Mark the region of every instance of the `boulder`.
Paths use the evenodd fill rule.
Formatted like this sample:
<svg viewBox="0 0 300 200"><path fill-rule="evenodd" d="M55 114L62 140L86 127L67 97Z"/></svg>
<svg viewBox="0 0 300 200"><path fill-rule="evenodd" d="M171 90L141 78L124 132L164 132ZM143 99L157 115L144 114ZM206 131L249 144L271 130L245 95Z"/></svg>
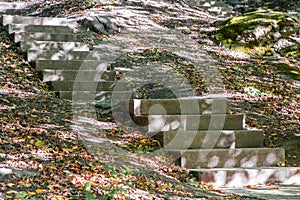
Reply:
<svg viewBox="0 0 300 200"><path fill-rule="evenodd" d="M87 17L78 21L79 25L80 24L91 31L98 33L101 33L107 35L113 35L115 31L115 27L113 23L109 18L110 17L100 16L91 16Z"/></svg>

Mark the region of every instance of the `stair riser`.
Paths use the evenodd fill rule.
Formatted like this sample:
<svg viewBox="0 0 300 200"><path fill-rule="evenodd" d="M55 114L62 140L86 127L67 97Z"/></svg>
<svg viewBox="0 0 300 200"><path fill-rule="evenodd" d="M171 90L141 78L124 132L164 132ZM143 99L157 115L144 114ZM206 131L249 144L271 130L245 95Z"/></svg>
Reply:
<svg viewBox="0 0 300 200"><path fill-rule="evenodd" d="M296 185L300 185L300 168L259 168L255 169L231 169L233 170L224 169L200 170L192 173L198 178L198 180L205 184L212 184L217 187L239 187L251 185L268 184L277 184Z"/></svg>
<svg viewBox="0 0 300 200"><path fill-rule="evenodd" d="M5 26L5 28L9 34L14 33L29 32L36 33L34 32L47 33L60 33L60 34L64 33L69 34L73 34L74 32L70 27L66 26L48 26L36 25L18 24L9 24Z"/></svg>
<svg viewBox="0 0 300 200"><path fill-rule="evenodd" d="M55 91L111 91L115 90L115 83L114 81L110 81L92 82L63 82L59 81L57 82L53 82L51 85ZM119 90L123 91L127 89L127 87L125 83L124 83L123 87L118 87Z"/></svg>
<svg viewBox="0 0 300 200"><path fill-rule="evenodd" d="M194 149L217 148L244 148L259 147L263 147L264 143L264 136L262 131L248 131L245 130L241 131L208 131L188 132L184 131L172 132L162 132L163 141L163 145L165 149ZM251 137L251 139L248 138Z"/></svg>
<svg viewBox="0 0 300 200"><path fill-rule="evenodd" d="M183 130L187 131L206 130L240 130L244 129L245 125L244 116L242 115L219 115L203 115L199 116L195 115L171 115L167 116L161 115L152 115L148 117L144 117L136 116L134 119L138 125L140 120L143 124L147 120L148 128L148 132L155 133L162 131L168 131Z"/></svg>
<svg viewBox="0 0 300 200"><path fill-rule="evenodd" d="M54 81L75 81L73 80L80 81L114 81L116 75L115 71L111 71L105 70L103 72L91 71L79 71L81 72L76 71L58 70L43 70L38 72L41 80L45 82Z"/></svg>
<svg viewBox="0 0 300 200"><path fill-rule="evenodd" d="M175 151L171 150L167 151L176 158L179 158L177 162L182 167L190 169L215 168L234 168L236 167L249 168L267 166L276 166L278 162L285 159L285 150L282 148L263 148L249 149L243 148L245 149L228 149L230 150L222 149L215 149L207 150L203 149L199 150Z"/></svg>
<svg viewBox="0 0 300 200"><path fill-rule="evenodd" d="M27 5L24 3L8 2L1 2L0 5L0 12L1 10L5 11L7 9L19 9Z"/></svg>
<svg viewBox="0 0 300 200"><path fill-rule="evenodd" d="M38 17L31 17L12 15L5 15L0 17L0 24L4 26L8 24L19 24L38 25L49 25L56 26L54 25L64 26L68 26L68 20L64 18L56 18Z"/></svg>
<svg viewBox="0 0 300 200"><path fill-rule="evenodd" d="M54 50L73 51L89 51L89 45L83 43L73 42L46 42L48 41L42 42L38 41L32 42L34 41L29 42L21 41L20 43L19 41L20 50L21 52L25 52L30 49L31 50Z"/></svg>
<svg viewBox="0 0 300 200"><path fill-rule="evenodd" d="M49 69L60 70L58 69L71 70L98 70L96 69L103 70L107 70L107 66L101 62L100 61L92 60L80 60L76 61L72 60L73 61L63 60L55 60L51 61L45 60L37 60L33 64L37 70Z"/></svg>
<svg viewBox="0 0 300 200"><path fill-rule="evenodd" d="M80 36L75 35L71 34L57 34L39 33L12 33L11 36L12 39L13 37L14 42L27 41L47 41L66 42L80 42L82 41L80 37Z"/></svg>
<svg viewBox="0 0 300 200"><path fill-rule="evenodd" d="M103 100L107 100L111 99L112 95L112 91L98 91L100 92L94 91L59 91L58 94L59 98L63 99L67 99L75 101L91 101L96 100L98 101ZM125 94L125 95L127 94L126 92L118 91L114 91L114 93L120 93L120 97Z"/></svg>
<svg viewBox="0 0 300 200"><path fill-rule="evenodd" d="M162 100L134 100L134 114L137 116L153 114L154 115L162 115L166 114L168 115L189 114L225 114L227 110L227 99L184 99L180 99L166 100L162 99Z"/></svg>
<svg viewBox="0 0 300 200"><path fill-rule="evenodd" d="M97 60L101 58L100 56L101 56L98 52L80 51L36 51L31 50L27 51L27 59L28 61L41 60Z"/></svg>

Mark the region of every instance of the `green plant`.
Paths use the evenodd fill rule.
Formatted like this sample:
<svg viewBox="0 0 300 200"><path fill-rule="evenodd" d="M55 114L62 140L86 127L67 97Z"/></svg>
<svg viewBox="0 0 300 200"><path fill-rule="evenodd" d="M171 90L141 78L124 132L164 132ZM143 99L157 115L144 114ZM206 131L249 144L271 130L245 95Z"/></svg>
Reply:
<svg viewBox="0 0 300 200"><path fill-rule="evenodd" d="M120 191L125 190L122 188L116 188L112 189L109 193L104 195L102 198L102 200L107 200L114 197L115 194Z"/></svg>
<svg viewBox="0 0 300 200"><path fill-rule="evenodd" d="M96 195L94 194L92 194L91 188L91 184L88 182L86 182L83 189L83 192L86 196L85 200L94 200L96 199Z"/></svg>

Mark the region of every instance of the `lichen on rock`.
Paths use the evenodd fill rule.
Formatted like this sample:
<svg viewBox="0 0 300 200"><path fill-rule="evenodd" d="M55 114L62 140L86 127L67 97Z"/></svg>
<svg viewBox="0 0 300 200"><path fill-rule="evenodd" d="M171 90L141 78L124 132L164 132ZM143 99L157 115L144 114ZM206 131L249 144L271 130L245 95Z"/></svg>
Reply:
<svg viewBox="0 0 300 200"><path fill-rule="evenodd" d="M234 50L242 51L249 54L259 56L269 56L278 54L285 57L290 56L296 59L300 59L300 13L292 13L278 12L270 10L260 10L233 17L228 20L220 29L215 32L214 37L215 41Z"/></svg>

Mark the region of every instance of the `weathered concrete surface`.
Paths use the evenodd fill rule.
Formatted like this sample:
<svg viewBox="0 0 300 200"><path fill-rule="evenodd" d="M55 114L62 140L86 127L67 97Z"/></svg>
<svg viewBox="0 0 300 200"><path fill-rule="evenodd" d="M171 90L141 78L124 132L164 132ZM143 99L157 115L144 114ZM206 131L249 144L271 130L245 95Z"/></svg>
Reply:
<svg viewBox="0 0 300 200"><path fill-rule="evenodd" d="M46 25L39 25L21 24L7 24L5 27L5 29L9 34L15 32L13 33L27 32L36 33L34 32L52 33L67 33L71 34L75 31L71 28L67 26L62 26L54 25L56 26Z"/></svg>
<svg viewBox="0 0 300 200"><path fill-rule="evenodd" d="M136 116L143 115L150 115L148 114L155 115L166 114L170 115L187 114L225 114L227 111L227 99L207 98L198 98L188 99L160 99L142 100L138 99L134 100L134 113Z"/></svg>
<svg viewBox="0 0 300 200"><path fill-rule="evenodd" d="M262 131L258 130L224 130L220 131L214 130L216 131L178 131L162 132L163 141L163 145L165 149L194 149L217 148L244 148L259 147L263 147L264 143L264 136Z"/></svg>
<svg viewBox="0 0 300 200"><path fill-rule="evenodd" d="M191 170L191 172L195 174L203 183L208 183L213 184L218 187L224 186L229 187L238 187L250 185L255 185L271 183L275 184L276 183L295 185L295 184L300 185L300 168L294 167L259 167L257 168L223 168L205 169ZM299 191L298 191L300 196L300 189Z"/></svg>
<svg viewBox="0 0 300 200"><path fill-rule="evenodd" d="M272 176L277 177L279 181L274 182L290 182L285 180L290 180L297 179L295 182L299 184L276 184L256 185L251 185L248 187L241 187L241 185L237 185L236 187L232 187L220 188L219 189L226 194L240 195L246 198L265 200L300 200L299 172L292 175L296 169L292 168L283 168L276 170L274 172L271 177L271 181L275 179ZM255 177L257 177L259 181L261 176L259 172ZM263 175L268 173L262 173ZM261 172L261 170L258 171Z"/></svg>
<svg viewBox="0 0 300 200"><path fill-rule="evenodd" d="M101 55L99 52L91 51L73 51L53 50L44 51L40 50L29 50L26 52L26 56L28 61L41 60L96 60L101 59Z"/></svg>
<svg viewBox="0 0 300 200"><path fill-rule="evenodd" d="M51 85L55 91L74 91L72 90L79 91L111 91L115 90L115 81L54 81L56 82L52 82ZM125 87L118 87L117 89L122 91L127 89L126 84L125 82L123 85Z"/></svg>
<svg viewBox="0 0 300 200"><path fill-rule="evenodd" d="M37 70L47 69L60 70L58 69L71 70L96 70L100 69L103 70L107 70L107 66L100 61L94 60L37 60L33 62L33 64Z"/></svg>
<svg viewBox="0 0 300 200"><path fill-rule="evenodd" d="M20 52L24 52L28 50L54 50L73 51L89 51L90 47L90 45L84 43L76 42L61 42L43 41L22 41L18 43L19 48L20 47Z"/></svg>
<svg viewBox="0 0 300 200"><path fill-rule="evenodd" d="M253 168L265 166L276 166L278 162L279 162L285 159L285 150L282 148L241 148L239 149L208 149L186 150L167 150L167 152L176 158L178 158L178 164L182 167L190 169L215 168Z"/></svg>
<svg viewBox="0 0 300 200"><path fill-rule="evenodd" d="M26 7L27 4L23 2L0 2L0 13L13 13L25 7Z"/></svg>
<svg viewBox="0 0 300 200"><path fill-rule="evenodd" d="M14 42L27 41L46 41L65 42L82 42L81 36L80 35L64 33L48 33L24 32L19 32L17 33L13 33L11 34L11 38L13 38Z"/></svg>
<svg viewBox="0 0 300 200"><path fill-rule="evenodd" d="M60 91L59 90L58 95L60 98L72 100L77 101L92 101L96 100L99 101L103 100L107 100L111 99L112 95L113 92L111 91ZM124 94L128 94L126 92L118 91L114 91L114 93L120 93L119 97L126 95Z"/></svg>
<svg viewBox="0 0 300 200"><path fill-rule="evenodd" d="M245 124L244 115L237 114L237 115L214 114L212 115L150 115L147 117L141 117L139 119L146 118L148 122L148 131L151 132L167 131L180 130L194 131L199 130L242 130L245 128Z"/></svg>
<svg viewBox="0 0 300 200"><path fill-rule="evenodd" d="M79 72L76 70L68 70L60 69L62 70L44 69L46 70L41 70L39 71L39 75L42 81L46 82L53 81L72 81L76 80L77 81L100 81L111 80L115 80L115 76L116 72L115 71L103 70L104 71L100 70L99 71L95 70L83 70Z"/></svg>
<svg viewBox="0 0 300 200"><path fill-rule="evenodd" d="M8 24L17 24L44 25L49 25L56 26L54 25L64 26L68 26L69 22L68 19L64 18L62 18L38 17L20 16L16 15L2 15L0 18L0 24L4 26Z"/></svg>

